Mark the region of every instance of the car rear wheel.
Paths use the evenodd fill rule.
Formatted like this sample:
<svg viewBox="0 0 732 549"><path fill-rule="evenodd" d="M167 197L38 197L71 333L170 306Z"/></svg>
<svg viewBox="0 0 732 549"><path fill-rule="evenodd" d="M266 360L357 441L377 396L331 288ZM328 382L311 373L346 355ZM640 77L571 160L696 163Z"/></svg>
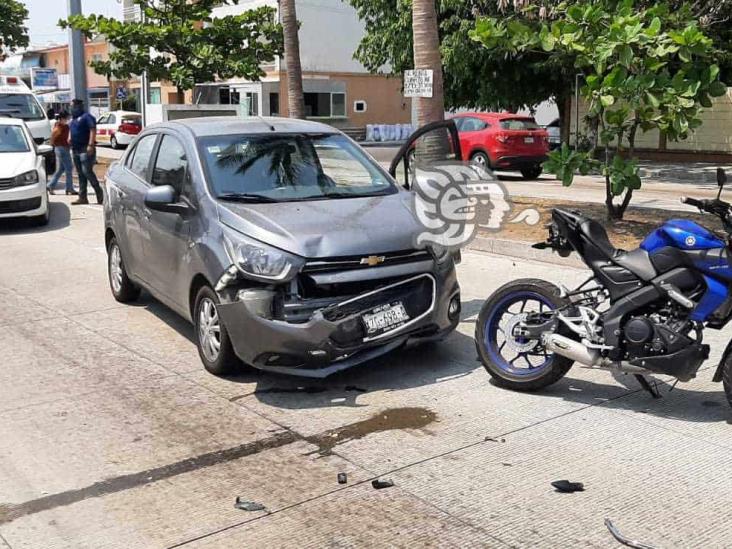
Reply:
<svg viewBox="0 0 732 549"><path fill-rule="evenodd" d="M471 162L479 165L485 168L490 168L490 161L488 156L486 153L478 151L474 153L471 157Z"/></svg>
<svg viewBox="0 0 732 549"><path fill-rule="evenodd" d="M198 352L204 366L208 372L218 376L230 374L241 368L241 363L235 353L227 332L218 312L219 300L215 292L208 286L204 286L199 290L194 309L194 322Z"/></svg>
<svg viewBox="0 0 732 549"><path fill-rule="evenodd" d="M537 179L542 173L543 169L541 165L536 165L529 168L522 169L521 171L522 177L526 180L530 180Z"/></svg>
<svg viewBox="0 0 732 549"><path fill-rule="evenodd" d="M139 287L132 282L128 276L122 257L120 248L115 238L112 238L108 247L108 274L111 290L116 301L123 303L127 303L135 301L139 296L141 291Z"/></svg>
<svg viewBox="0 0 732 549"><path fill-rule="evenodd" d="M114 148L115 150L120 148L118 142L116 138L116 136L112 136L110 140L110 144L113 150Z"/></svg>

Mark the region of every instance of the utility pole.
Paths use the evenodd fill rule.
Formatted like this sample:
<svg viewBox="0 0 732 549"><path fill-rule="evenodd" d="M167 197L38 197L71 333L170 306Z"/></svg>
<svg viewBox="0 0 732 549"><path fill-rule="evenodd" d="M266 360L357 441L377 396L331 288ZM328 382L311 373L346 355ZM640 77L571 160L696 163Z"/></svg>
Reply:
<svg viewBox="0 0 732 549"><path fill-rule="evenodd" d="M71 92L72 98L83 99L88 108L86 74L86 66L84 46L84 39L81 31L69 28L69 54L71 81ZM68 0L68 15L82 15L81 0Z"/></svg>

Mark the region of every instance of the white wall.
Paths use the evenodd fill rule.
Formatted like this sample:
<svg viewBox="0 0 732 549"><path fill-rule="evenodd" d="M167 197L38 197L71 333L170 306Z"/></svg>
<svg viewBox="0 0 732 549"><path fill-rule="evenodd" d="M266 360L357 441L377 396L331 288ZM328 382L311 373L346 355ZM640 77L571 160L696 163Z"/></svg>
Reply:
<svg viewBox="0 0 732 549"><path fill-rule="evenodd" d="M341 0L296 0L297 17L301 24L299 34L302 71L317 72L347 72L366 73L365 68L353 59L353 55L364 33L364 26L358 18L356 11L347 3ZM214 17L236 14L265 5L277 8L278 4L276 0L241 0L238 5L222 6L213 10ZM282 61L282 70L287 69Z"/></svg>

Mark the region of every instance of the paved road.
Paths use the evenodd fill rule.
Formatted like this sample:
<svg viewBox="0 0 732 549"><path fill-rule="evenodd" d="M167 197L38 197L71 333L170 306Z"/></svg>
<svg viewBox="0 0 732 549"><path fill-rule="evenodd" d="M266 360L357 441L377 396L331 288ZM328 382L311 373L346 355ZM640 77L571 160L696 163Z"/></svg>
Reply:
<svg viewBox="0 0 732 549"><path fill-rule="evenodd" d="M1 549L173 547L211 548L332 547L615 547L602 523L609 516L627 533L659 547L732 547L732 521L724 511L732 497L727 465L732 445L729 409L709 370L656 401L639 391L634 379L579 369L542 394L517 394L495 388L477 361L471 337L481 301L498 286L516 277L539 276L566 283L582 280L583 271L467 252L459 273L465 296L461 328L443 344L398 352L320 383L249 372L224 381L202 371L192 340L192 329L147 295L133 307L114 302L107 287L99 206L70 209L66 197L53 197L53 225L42 231L0 224L0 357L0 545ZM583 481L587 491L571 495L553 493L550 482L559 479ZM267 510L250 512L233 508L236 496L264 504ZM394 479L394 488L375 491L369 481L376 477ZM729 333L712 335L713 359L718 357ZM337 473L348 473L348 485L337 484Z"/></svg>

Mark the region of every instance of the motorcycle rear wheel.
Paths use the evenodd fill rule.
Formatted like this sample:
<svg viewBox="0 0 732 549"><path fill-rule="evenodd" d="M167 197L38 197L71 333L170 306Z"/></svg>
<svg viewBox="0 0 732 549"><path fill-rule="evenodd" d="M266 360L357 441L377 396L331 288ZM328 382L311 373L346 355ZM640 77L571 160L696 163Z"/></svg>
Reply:
<svg viewBox="0 0 732 549"><path fill-rule="evenodd" d="M522 279L507 284L496 291L483 305L476 325L475 340L478 353L485 368L498 386L517 391L536 391L559 381L573 365L573 361L565 357L546 352L538 341L523 340L512 335L512 328L522 315L529 312L541 312L558 309L567 305L568 301L560 296L560 289L551 283L536 279Z"/></svg>
<svg viewBox="0 0 732 549"><path fill-rule="evenodd" d="M724 391L729 404L732 406L732 353L725 358L725 362L722 369L722 379Z"/></svg>

